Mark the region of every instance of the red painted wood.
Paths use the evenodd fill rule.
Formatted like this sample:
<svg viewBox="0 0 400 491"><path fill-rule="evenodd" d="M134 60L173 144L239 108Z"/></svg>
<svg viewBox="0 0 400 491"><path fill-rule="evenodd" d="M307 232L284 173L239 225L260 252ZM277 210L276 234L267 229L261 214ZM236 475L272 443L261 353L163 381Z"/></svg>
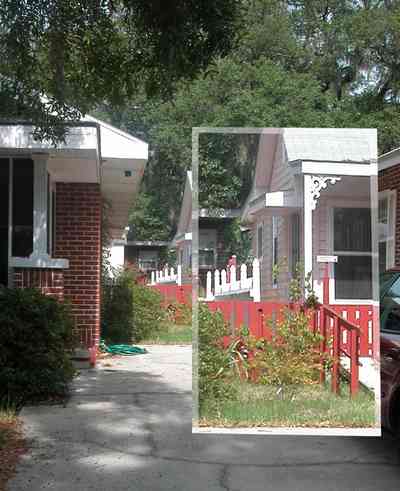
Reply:
<svg viewBox="0 0 400 491"><path fill-rule="evenodd" d="M190 284L180 286L176 284L158 284L149 286L150 287L158 291L162 295L164 302L172 303L175 302L182 304L191 305L192 285Z"/></svg>
<svg viewBox="0 0 400 491"><path fill-rule="evenodd" d="M357 335L357 331L353 330L350 334L351 342L350 355L350 392L353 398L358 392L359 388L359 369L358 346L358 342L359 338Z"/></svg>
<svg viewBox="0 0 400 491"><path fill-rule="evenodd" d="M333 352L332 357L333 355L332 378L332 392L338 395L339 391L339 383L340 353L340 321L338 317L335 317L334 321L333 334Z"/></svg>

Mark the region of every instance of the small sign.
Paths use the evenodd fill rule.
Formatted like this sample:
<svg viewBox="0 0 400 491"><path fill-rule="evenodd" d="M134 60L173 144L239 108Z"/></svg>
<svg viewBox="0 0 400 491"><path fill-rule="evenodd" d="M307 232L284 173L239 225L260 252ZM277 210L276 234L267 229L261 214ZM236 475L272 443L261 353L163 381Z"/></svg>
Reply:
<svg viewBox="0 0 400 491"><path fill-rule="evenodd" d="M333 263L333 262L337 263L338 261L338 256L328 255L321 255L317 256L317 262L324 263Z"/></svg>

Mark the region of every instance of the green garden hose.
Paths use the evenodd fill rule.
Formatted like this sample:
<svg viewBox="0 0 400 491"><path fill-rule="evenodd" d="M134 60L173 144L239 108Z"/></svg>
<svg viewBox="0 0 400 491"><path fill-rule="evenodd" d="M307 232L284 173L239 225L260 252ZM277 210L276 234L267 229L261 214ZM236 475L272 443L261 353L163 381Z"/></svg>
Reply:
<svg viewBox="0 0 400 491"><path fill-rule="evenodd" d="M137 346L124 344L107 345L102 339L99 346L100 350L104 352L116 355L131 355L144 354L148 352L145 348L141 348Z"/></svg>

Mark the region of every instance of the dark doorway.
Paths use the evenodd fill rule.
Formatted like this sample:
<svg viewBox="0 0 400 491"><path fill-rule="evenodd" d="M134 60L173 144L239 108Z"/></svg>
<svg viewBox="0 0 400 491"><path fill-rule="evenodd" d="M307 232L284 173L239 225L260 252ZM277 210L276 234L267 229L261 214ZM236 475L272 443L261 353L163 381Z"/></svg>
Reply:
<svg viewBox="0 0 400 491"><path fill-rule="evenodd" d="M2 158L0 161L0 285L7 285L8 281L8 244L9 222L9 159Z"/></svg>

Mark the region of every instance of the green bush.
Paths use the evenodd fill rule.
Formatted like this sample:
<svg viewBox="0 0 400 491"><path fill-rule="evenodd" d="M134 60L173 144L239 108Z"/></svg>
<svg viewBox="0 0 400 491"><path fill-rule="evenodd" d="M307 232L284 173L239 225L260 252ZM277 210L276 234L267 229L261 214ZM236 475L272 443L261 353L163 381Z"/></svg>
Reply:
<svg viewBox="0 0 400 491"><path fill-rule="evenodd" d="M220 312L212 313L204 303L199 303L198 332L198 352L199 400L200 412L205 403L212 401L219 401L234 397L235 393L233 386L226 381L231 372L230 367L230 356L228 350L223 348L222 337L228 335L228 328Z"/></svg>
<svg viewBox="0 0 400 491"><path fill-rule="evenodd" d="M108 343L128 343L137 342L143 339L151 337L160 331L163 323L166 319L166 312L161 306L162 298L159 292L147 286L137 283L137 274L135 269L130 266L116 273L114 278L103 285L102 306L102 336Z"/></svg>
<svg viewBox="0 0 400 491"><path fill-rule="evenodd" d="M104 282L102 289L102 336L108 343L130 343L132 340L133 326L133 293L135 281L135 274L130 270L126 269L121 271L111 280Z"/></svg>
<svg viewBox="0 0 400 491"><path fill-rule="evenodd" d="M36 289L14 289L0 288L0 400L7 400L19 405L29 402L34 402L54 397L62 397L66 395L69 383L74 375L74 370L70 356L75 344L73 333L73 322L67 306L48 296L44 295Z"/></svg>
<svg viewBox="0 0 400 491"><path fill-rule="evenodd" d="M162 330L163 324L167 319L167 315L166 311L162 306L162 295L156 290L147 286L138 284L134 284L133 291L133 341L139 341L143 339L152 337Z"/></svg>

